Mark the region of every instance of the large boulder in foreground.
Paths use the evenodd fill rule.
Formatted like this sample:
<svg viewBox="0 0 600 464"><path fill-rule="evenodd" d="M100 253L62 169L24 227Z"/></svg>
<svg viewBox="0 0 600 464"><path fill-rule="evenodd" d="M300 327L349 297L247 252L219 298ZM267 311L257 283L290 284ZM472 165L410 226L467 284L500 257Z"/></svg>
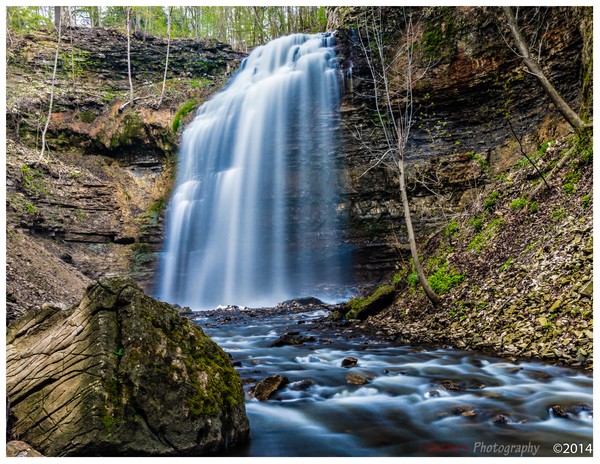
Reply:
<svg viewBox="0 0 600 464"><path fill-rule="evenodd" d="M131 279L115 277L103 279L88 287L80 304L67 310L56 307L45 307L31 312L16 320L7 329L7 392L15 419L12 433L47 456L176 456L213 454L240 445L248 439L249 423L246 415L242 384L226 353L189 320L181 316L171 306L148 297Z"/></svg>

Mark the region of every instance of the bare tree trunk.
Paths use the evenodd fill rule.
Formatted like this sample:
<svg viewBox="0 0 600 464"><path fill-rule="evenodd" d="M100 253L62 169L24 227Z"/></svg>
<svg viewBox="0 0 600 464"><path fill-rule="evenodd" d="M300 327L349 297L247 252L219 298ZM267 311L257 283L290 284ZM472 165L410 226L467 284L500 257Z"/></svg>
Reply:
<svg viewBox="0 0 600 464"><path fill-rule="evenodd" d="M54 65L51 84L50 100L47 119L42 133L41 142L41 150L40 155L38 161L42 161L44 156L46 145L46 135L49 125L52 113L54 93L56 75L57 71L57 66L60 47L61 37L61 15L59 12L58 17L59 17L57 29L58 35L57 45L54 60Z"/></svg>
<svg viewBox="0 0 600 464"><path fill-rule="evenodd" d="M159 108L162 102L164 96L168 69L169 56L171 35L171 15L172 7L167 8L167 48L164 73L162 89L159 101L157 105L157 109Z"/></svg>
<svg viewBox="0 0 600 464"><path fill-rule="evenodd" d="M126 18L127 40L127 57L128 71L128 75L130 90L130 104L133 108L134 102L134 95L132 79L131 64L131 59L130 50L131 46L130 41L131 17L131 8L129 5L126 9Z"/></svg>
<svg viewBox="0 0 600 464"><path fill-rule="evenodd" d="M559 111L570 125L577 131L588 127L564 100L545 75L538 63L530 54L529 48L518 27L517 21L511 7L505 6L503 10L513 37L516 43L521 58L531 73L536 76L544 90Z"/></svg>
<svg viewBox="0 0 600 464"><path fill-rule="evenodd" d="M405 179L404 160L402 158L398 160L397 165L399 173L399 179L401 198L403 209L405 223L407 230L410 249L414 267L419 279L419 282L425 293L434 306L439 304L440 300L439 296L432 289L423 271L418 253L411 216L407 192L406 190Z"/></svg>
<svg viewBox="0 0 600 464"><path fill-rule="evenodd" d="M414 48L412 42L415 28L410 17L405 17L405 35L406 45L403 51L406 62L404 69L404 75L406 88L404 100L406 105L397 118L394 114L394 106L387 62L384 51L384 44L381 29L381 11L379 10L379 23L376 23L377 18L372 17L373 27L370 33L369 18L365 16L365 32L367 43L365 44L359 32L359 36L365 57L373 79L376 112L378 116L386 143L388 148L379 159L376 164L383 162L387 157L391 160L390 164L398 174L402 206L413 263L422 288L433 305L437 305L440 301L439 297L430 286L420 262L414 232L405 182L405 166L404 161L410 133L414 121L413 112L413 88L415 80L413 73L413 58ZM383 95L379 96L380 90Z"/></svg>
<svg viewBox="0 0 600 464"><path fill-rule="evenodd" d="M54 21L55 27L58 31L59 30L61 26L61 22L62 8L61 6L55 6L54 9Z"/></svg>

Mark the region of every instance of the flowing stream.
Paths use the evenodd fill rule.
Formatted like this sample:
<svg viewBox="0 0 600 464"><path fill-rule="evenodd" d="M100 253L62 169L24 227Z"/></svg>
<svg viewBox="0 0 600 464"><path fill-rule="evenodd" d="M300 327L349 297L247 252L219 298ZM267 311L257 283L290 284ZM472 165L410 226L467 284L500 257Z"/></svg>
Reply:
<svg viewBox="0 0 600 464"><path fill-rule="evenodd" d="M341 177L336 154L339 119L339 75L332 37L325 35L296 34L274 40L254 50L243 62L240 69L223 91L201 106L196 117L183 134L176 188L167 212L165 249L159 272L158 299L200 310L225 305L269 306L289 298L312 294L330 301L349 280L344 243L346 211L338 199Z"/></svg>
<svg viewBox="0 0 600 464"><path fill-rule="evenodd" d="M515 362L452 349L399 346L340 327L327 328L327 324L311 322L325 315L324 310L308 313L232 318L225 318L226 323L218 323L206 313L200 313L197 323L232 356L245 383L247 413L251 424L251 443L242 453L248 456L504 456L515 445L509 455L563 456L574 455L591 456L592 436L592 377L579 371L532 362ZM266 401L257 401L249 391L259 380L277 373L288 378L290 383ZM281 334L298 332L315 338L301 346L270 346ZM351 372L369 381L363 385L348 384L347 377ZM340 367L347 356L358 358L358 364L351 368ZM554 446L560 447L561 453L555 453Z"/></svg>

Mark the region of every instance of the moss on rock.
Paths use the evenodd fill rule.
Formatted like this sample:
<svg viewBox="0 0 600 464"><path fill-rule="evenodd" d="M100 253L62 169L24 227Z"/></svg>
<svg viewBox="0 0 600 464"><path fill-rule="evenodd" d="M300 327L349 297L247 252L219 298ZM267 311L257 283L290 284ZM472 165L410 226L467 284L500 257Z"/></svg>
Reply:
<svg viewBox="0 0 600 464"><path fill-rule="evenodd" d="M115 277L103 279L89 287L81 303L67 311L52 310L52 314L29 313L11 325L8 337L7 387L17 420L13 430L49 456L202 455L230 448L247 440L249 426L245 411L242 383L227 354L190 320L183 317L171 306L148 297L131 279ZM28 375L26 364L49 374L28 382L23 377ZM52 363L59 356L61 363Z"/></svg>

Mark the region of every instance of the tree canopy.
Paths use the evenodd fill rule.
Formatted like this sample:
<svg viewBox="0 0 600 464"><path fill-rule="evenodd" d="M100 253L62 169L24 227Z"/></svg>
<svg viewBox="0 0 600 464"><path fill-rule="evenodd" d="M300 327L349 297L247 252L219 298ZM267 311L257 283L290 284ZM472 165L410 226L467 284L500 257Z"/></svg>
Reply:
<svg viewBox="0 0 600 464"><path fill-rule="evenodd" d="M307 6L176 6L171 9L171 38L212 38L222 42L231 44L233 48L242 50L265 43L276 37L299 32L311 33L325 31L327 22L325 7ZM62 24L68 27L125 27L126 19L126 6L70 6L62 8ZM33 7L7 7L7 27L14 32L25 32L29 30L50 26L55 20L55 8L49 6ZM167 7L147 6L134 6L132 10L132 33L162 37L167 37Z"/></svg>

